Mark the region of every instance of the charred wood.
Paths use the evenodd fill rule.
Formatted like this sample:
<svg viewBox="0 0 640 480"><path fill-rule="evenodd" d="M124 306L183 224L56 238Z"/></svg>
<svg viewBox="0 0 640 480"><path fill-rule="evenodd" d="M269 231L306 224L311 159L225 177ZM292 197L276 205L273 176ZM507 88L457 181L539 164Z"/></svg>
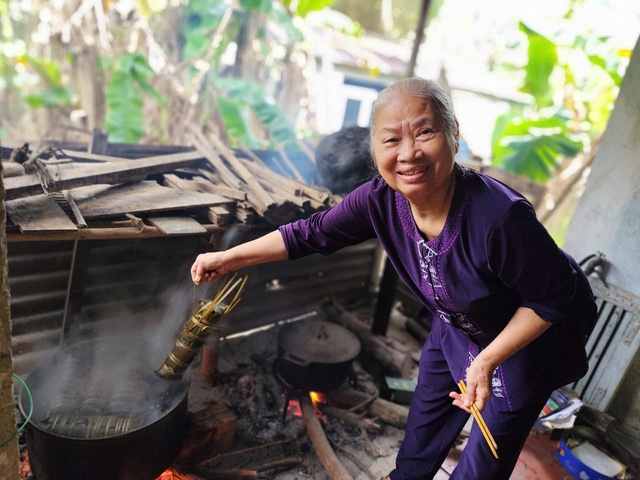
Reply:
<svg viewBox="0 0 640 480"><path fill-rule="evenodd" d="M381 398L373 397L369 394L350 388L343 388L330 393L329 397L331 402L344 408L353 408L353 406L362 406L363 402L367 402L363 408L366 408L370 416L375 418L387 424L403 429L406 425L409 410L407 406L397 404Z"/></svg>
<svg viewBox="0 0 640 480"><path fill-rule="evenodd" d="M194 465L193 463L180 465L182 470L202 476L206 479L233 478L252 476L258 473L272 470L292 468L302 463L302 458L296 454L299 450L299 446L292 441L279 441L239 450L221 453L205 459ZM228 476L215 476L224 474Z"/></svg>
<svg viewBox="0 0 640 480"><path fill-rule="evenodd" d="M364 414L357 414L347 410L329 405L323 405L320 407L322 412L342 420L352 425L368 431L377 432L381 430L381 425L374 420L376 419L366 418Z"/></svg>

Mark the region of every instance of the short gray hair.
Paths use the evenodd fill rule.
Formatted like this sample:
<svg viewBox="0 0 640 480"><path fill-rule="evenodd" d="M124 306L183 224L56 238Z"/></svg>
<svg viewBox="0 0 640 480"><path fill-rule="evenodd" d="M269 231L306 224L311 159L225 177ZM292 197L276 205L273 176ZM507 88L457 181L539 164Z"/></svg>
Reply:
<svg viewBox="0 0 640 480"><path fill-rule="evenodd" d="M422 98L428 100L436 116L435 120L445 135L446 141L452 152L457 152L459 145L458 129L452 104L449 96L443 88L434 81L427 79L414 77L402 80L385 88L379 93L372 110L371 132L370 136L371 152L374 156L374 132L379 113L384 108L391 102L402 96Z"/></svg>

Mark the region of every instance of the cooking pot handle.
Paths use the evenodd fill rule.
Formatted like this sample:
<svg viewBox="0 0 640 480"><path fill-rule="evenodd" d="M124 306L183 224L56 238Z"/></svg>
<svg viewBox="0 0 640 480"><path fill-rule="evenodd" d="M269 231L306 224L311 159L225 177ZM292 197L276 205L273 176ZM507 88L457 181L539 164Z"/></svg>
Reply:
<svg viewBox="0 0 640 480"><path fill-rule="evenodd" d="M290 362L303 367L309 365L310 363L309 361L296 356L295 355L288 352L284 352L282 355L283 359Z"/></svg>

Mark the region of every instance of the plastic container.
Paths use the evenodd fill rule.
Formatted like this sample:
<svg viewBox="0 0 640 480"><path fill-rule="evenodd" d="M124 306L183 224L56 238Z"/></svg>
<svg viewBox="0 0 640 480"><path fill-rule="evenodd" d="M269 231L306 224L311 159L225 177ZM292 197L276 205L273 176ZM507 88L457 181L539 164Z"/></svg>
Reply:
<svg viewBox="0 0 640 480"><path fill-rule="evenodd" d="M567 431L558 441L556 450L557 456L561 464L572 476L579 480L615 480L636 478L637 466L631 457L605 434L601 434L590 428L581 426L577 426ZM578 445L569 447L567 443L568 438L582 442ZM626 472L621 477L619 473L614 473L619 465ZM569 441L570 446L575 444Z"/></svg>

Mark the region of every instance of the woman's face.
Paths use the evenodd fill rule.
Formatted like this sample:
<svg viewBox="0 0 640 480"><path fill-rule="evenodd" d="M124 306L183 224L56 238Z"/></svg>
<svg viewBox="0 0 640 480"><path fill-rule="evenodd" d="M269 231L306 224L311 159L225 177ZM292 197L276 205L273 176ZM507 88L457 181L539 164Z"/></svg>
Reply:
<svg viewBox="0 0 640 480"><path fill-rule="evenodd" d="M431 195L448 189L454 160L454 153L447 143L445 135L429 102L422 98L400 95L395 101L391 101L378 112L376 123L373 127L374 139L373 145L376 164L379 172L390 187L401 193L413 203L428 202Z"/></svg>

